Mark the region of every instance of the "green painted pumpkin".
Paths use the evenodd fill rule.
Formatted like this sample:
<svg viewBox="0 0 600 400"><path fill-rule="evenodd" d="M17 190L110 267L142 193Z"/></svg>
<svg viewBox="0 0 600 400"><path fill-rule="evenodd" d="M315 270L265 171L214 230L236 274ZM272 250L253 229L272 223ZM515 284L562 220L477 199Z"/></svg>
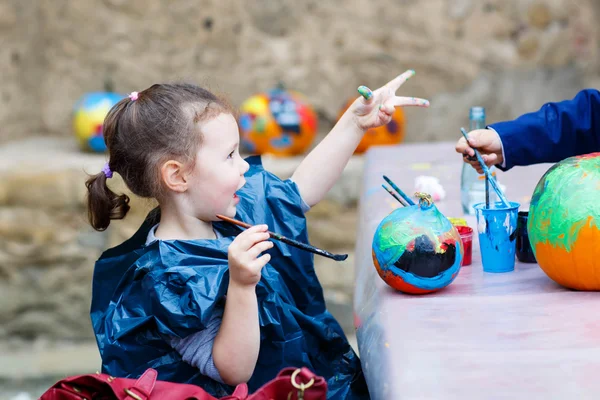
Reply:
<svg viewBox="0 0 600 400"><path fill-rule="evenodd" d="M586 155L568 158L556 164L547 171L536 186L531 202L527 227L531 246L540 267L553 280L564 287L580 290L600 291L600 152Z"/></svg>

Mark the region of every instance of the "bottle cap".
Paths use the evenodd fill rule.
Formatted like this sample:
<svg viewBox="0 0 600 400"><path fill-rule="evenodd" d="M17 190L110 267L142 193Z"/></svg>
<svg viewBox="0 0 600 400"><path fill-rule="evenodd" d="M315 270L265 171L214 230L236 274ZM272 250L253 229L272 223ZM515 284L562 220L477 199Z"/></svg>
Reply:
<svg viewBox="0 0 600 400"><path fill-rule="evenodd" d="M469 119L474 120L485 119L486 114L485 113L485 108L480 106L476 106L478 107L471 107L469 115Z"/></svg>

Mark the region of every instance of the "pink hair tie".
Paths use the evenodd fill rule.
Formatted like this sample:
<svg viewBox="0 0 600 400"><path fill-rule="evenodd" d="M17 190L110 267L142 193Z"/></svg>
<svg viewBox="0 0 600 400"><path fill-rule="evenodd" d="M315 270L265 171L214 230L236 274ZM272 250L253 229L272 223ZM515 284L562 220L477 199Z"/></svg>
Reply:
<svg viewBox="0 0 600 400"><path fill-rule="evenodd" d="M131 92L128 97L133 101L136 101L137 100L139 96L138 92L134 91L135 92Z"/></svg>

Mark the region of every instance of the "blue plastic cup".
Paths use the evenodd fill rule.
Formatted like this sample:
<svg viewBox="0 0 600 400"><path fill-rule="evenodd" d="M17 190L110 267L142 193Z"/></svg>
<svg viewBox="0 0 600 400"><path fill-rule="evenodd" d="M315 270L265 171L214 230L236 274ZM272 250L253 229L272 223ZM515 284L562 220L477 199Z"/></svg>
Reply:
<svg viewBox="0 0 600 400"><path fill-rule="evenodd" d="M496 273L509 272L514 270L516 245L518 211L520 204L516 202L510 202L510 207L506 208L502 202L496 202L490 205L487 209L485 203L478 203L473 206L476 213L481 257L484 272Z"/></svg>

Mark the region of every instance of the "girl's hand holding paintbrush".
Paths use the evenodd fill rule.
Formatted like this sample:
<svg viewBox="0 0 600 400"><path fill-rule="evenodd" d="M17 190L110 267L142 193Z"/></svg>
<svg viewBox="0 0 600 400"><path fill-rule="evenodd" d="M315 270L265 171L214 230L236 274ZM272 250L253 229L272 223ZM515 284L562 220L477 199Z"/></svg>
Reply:
<svg viewBox="0 0 600 400"><path fill-rule="evenodd" d="M228 252L228 259L230 274L230 278L233 284L241 286L254 286L259 282L262 268L270 261L270 254L261 254L265 251L273 247L273 242L268 240L270 236L266 225L256 225L240 233L233 241L229 247Z"/></svg>
<svg viewBox="0 0 600 400"><path fill-rule="evenodd" d="M348 255L346 254L333 254L324 250L315 247L308 244L296 241L297 240L290 239L279 234L267 230L266 233L269 237L295 247L306 251L332 259L336 261L343 261L347 259ZM235 219L221 215L216 215L219 219L244 228L251 229L255 229L256 227ZM262 227L266 225L264 225L258 225Z"/></svg>

